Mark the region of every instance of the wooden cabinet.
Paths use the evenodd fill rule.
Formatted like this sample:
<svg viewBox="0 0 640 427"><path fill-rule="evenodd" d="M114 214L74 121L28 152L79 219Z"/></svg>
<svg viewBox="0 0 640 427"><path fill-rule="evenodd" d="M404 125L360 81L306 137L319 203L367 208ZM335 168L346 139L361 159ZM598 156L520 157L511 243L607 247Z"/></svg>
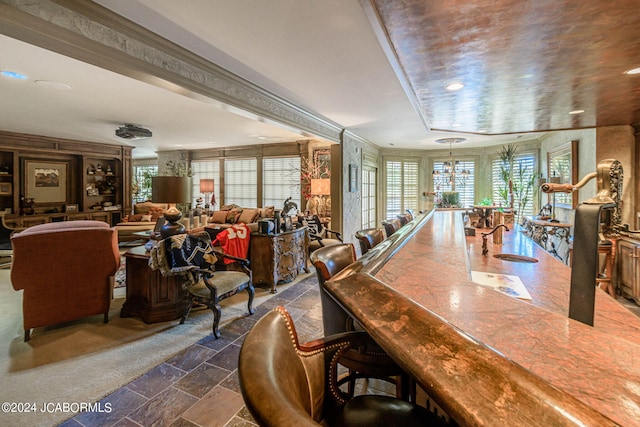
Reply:
<svg viewBox="0 0 640 427"><path fill-rule="evenodd" d="M126 263L126 299L121 310L121 317L128 317L135 316L139 317L146 323L153 323L178 319L183 315L187 304L186 293L182 288L180 276L163 276L159 270L151 270L148 264L150 255L142 245L131 249L125 253Z"/></svg>
<svg viewBox="0 0 640 427"><path fill-rule="evenodd" d="M0 151L0 210L10 209L12 212L13 206L14 184L14 176L13 153L5 151Z"/></svg>
<svg viewBox="0 0 640 427"><path fill-rule="evenodd" d="M289 282L295 279L302 271L307 272L309 238L307 228L303 227L295 230L274 235L272 234L252 233L250 240L250 259L254 285L265 284L270 286L273 293L277 292L276 285L281 282Z"/></svg>
<svg viewBox="0 0 640 427"><path fill-rule="evenodd" d="M61 221L88 220L94 220L103 221L113 226L120 221L120 216L119 212L90 211L90 212L59 213L47 214L25 215L9 215L5 217L5 222L9 227L18 229L27 228L36 225Z"/></svg>
<svg viewBox="0 0 640 427"><path fill-rule="evenodd" d="M29 218L13 219L17 222L31 224L60 220L58 215L66 215L71 219L79 219L84 215L91 219L109 219L112 226L115 218L119 219L122 213L131 210L132 148L127 146L80 141L0 131L0 211L9 210L11 215L23 217L45 217L45 219ZM57 166L60 182L55 185L37 185L35 172L39 169L47 169L46 164ZM56 187L53 197L43 197L43 190L33 187ZM102 210L109 213L99 215ZM91 189L98 189L97 193Z"/></svg>
<svg viewBox="0 0 640 427"><path fill-rule="evenodd" d="M625 237L618 240L617 262L618 270L618 285L620 292L624 297L632 299L636 301L640 305L640 241Z"/></svg>
<svg viewBox="0 0 640 427"><path fill-rule="evenodd" d="M122 211L122 163L116 159L85 157L83 162L85 173L84 177L83 204L84 209L88 211L107 209L107 210Z"/></svg>

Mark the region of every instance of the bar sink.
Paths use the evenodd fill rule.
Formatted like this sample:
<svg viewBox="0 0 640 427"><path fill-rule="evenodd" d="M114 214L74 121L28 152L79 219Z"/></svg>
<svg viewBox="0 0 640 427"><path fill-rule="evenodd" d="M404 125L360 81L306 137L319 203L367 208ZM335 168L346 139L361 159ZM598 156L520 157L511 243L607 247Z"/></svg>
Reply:
<svg viewBox="0 0 640 427"><path fill-rule="evenodd" d="M538 261L537 259L530 257L514 254L504 253L501 253L492 255L496 258L507 261L518 262L522 262L537 263Z"/></svg>

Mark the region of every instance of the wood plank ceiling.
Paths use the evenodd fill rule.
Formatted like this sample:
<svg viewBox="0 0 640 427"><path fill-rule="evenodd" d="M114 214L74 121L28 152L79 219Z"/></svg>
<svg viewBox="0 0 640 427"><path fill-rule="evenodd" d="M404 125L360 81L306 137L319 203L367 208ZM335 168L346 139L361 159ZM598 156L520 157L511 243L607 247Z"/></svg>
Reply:
<svg viewBox="0 0 640 427"><path fill-rule="evenodd" d="M434 130L496 134L567 129L609 125L640 124L640 75L627 75L626 71L640 66L640 14L637 0L583 1L555 0L371 0L398 61L425 122ZM445 90L446 85L456 82L464 84L462 89L455 91ZM585 110L580 114L569 114L577 110Z"/></svg>

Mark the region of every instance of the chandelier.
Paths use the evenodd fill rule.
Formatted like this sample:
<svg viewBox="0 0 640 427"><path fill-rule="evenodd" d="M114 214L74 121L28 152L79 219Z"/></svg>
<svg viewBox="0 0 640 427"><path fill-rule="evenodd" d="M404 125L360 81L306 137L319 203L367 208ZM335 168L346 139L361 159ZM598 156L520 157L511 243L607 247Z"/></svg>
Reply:
<svg viewBox="0 0 640 427"><path fill-rule="evenodd" d="M460 167L460 161L454 161L451 150L453 144L460 143L466 140L465 138L443 138L435 141L436 143L445 144L449 144L449 160L444 162L443 163L442 170L433 170L432 175L435 191L439 193L444 185L454 191L456 187L464 187L468 178L471 174L469 170Z"/></svg>

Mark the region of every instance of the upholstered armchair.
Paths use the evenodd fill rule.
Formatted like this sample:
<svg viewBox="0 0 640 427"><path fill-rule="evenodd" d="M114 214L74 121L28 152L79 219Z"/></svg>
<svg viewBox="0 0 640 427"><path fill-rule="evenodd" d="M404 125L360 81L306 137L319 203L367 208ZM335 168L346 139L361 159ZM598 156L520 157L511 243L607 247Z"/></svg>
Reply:
<svg viewBox="0 0 640 427"><path fill-rule="evenodd" d="M31 328L53 325L95 315L102 314L106 324L112 295L112 277L116 272L120 264L117 236L117 231L104 222L83 220L50 223L34 226L12 236L13 252L13 264L11 272L12 287L16 290L23 290L23 306L24 340L29 341Z"/></svg>

